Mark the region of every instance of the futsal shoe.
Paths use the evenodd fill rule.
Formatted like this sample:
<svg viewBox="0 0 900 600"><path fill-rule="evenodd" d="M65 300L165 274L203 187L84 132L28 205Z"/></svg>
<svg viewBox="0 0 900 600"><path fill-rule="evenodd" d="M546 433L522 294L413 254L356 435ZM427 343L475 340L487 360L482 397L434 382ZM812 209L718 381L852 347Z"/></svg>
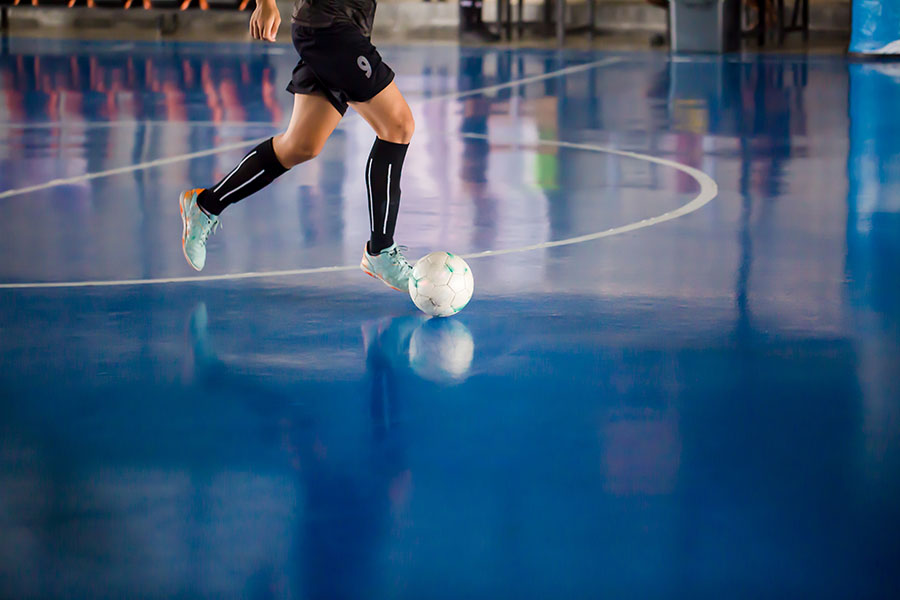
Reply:
<svg viewBox="0 0 900 600"><path fill-rule="evenodd" d="M183 232L182 243L184 256L193 269L198 271L202 270L205 264L206 256L206 245L209 235L217 230L219 223L218 217L214 215L209 215L200 208L197 202L198 195L203 189L195 189L183 192L180 197L180 207L183 224Z"/></svg>
<svg viewBox="0 0 900 600"><path fill-rule="evenodd" d="M391 288L408 294L408 281L411 273L412 267L402 252L407 248L394 244L374 256L368 253L368 245L365 247L360 267L364 272L381 281Z"/></svg>

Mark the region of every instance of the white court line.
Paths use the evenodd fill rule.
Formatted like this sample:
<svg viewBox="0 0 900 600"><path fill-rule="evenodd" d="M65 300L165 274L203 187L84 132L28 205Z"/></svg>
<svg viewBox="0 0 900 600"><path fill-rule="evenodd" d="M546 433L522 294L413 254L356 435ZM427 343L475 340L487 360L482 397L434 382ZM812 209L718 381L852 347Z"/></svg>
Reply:
<svg viewBox="0 0 900 600"><path fill-rule="evenodd" d="M698 182L700 189L696 197L679 208L651 218L590 234L514 248L487 251L461 255L467 260L576 244L643 229L678 218L696 211L710 202L718 193L718 185L709 175L695 168L671 160L589 144L554 141L539 141L536 146L553 146L612 154L667 166L689 175ZM300 269L202 276L147 279L34 283L20 283L0 284L0 289L92 287L101 287L199 282L282 277L358 270L358 264ZM464 134L467 138L489 139L486 135Z"/></svg>
<svg viewBox="0 0 900 600"><path fill-rule="evenodd" d="M172 157L159 159L133 165L60 179L56 179L37 185L0 192L0 199L24 194L63 185L75 184L94 179L106 177L184 161L195 158L211 155L260 144L272 136L267 136L262 138L221 146L211 149Z"/></svg>
<svg viewBox="0 0 900 600"><path fill-rule="evenodd" d="M547 73L528 77L504 83L471 90L454 92L443 95L430 97L424 101L430 101L452 99L457 99L480 94L498 91L504 89L515 87L544 80L551 78L560 77L622 62L624 59L620 57L610 57L590 63L576 65Z"/></svg>
<svg viewBox="0 0 900 600"><path fill-rule="evenodd" d="M699 169L670 160L628 151L625 151L588 144L557 141L538 141L537 146L545 145L607 153L658 164L679 170L695 179L701 187L698 195L688 203L672 211L633 223L585 235L510 249L484 251L463 256L463 258L479 258L576 244L634 231L669 221L693 212L703 207L718 195L718 186L714 179ZM462 134L462 138L489 139L487 135L477 134Z"/></svg>
<svg viewBox="0 0 900 600"><path fill-rule="evenodd" d="M0 192L0 199L11 197L64 185L74 184L94 179L131 172L225 152L257 145L272 136L266 137L228 145L202 151L170 157L94 173L90 173L63 179L56 179L37 185ZM539 81L618 63L624 60L619 57L610 57L601 60L574 66L493 86L457 92L418 100L414 104L462 98L487 92L529 84Z"/></svg>

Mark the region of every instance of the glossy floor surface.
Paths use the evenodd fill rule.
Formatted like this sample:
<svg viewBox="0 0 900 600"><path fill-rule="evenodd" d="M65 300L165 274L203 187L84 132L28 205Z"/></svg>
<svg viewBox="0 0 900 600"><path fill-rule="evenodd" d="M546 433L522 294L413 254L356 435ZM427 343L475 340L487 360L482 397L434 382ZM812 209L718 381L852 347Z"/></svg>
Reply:
<svg viewBox="0 0 900 600"><path fill-rule="evenodd" d="M666 54L407 46L382 48L414 110L418 127L404 171L398 238L415 257L439 248L470 256L477 292L467 309L452 319L427 321L406 297L363 275L357 267L368 225L363 165L374 135L357 115L349 114L320 156L225 213L202 275L191 271L181 253L177 193L221 178L253 143L283 127L292 100L283 90L296 59L288 46L11 40L0 60L0 597L155 598L889 598L900 594L900 73L891 63L862 64L835 57L776 56L672 57Z"/></svg>

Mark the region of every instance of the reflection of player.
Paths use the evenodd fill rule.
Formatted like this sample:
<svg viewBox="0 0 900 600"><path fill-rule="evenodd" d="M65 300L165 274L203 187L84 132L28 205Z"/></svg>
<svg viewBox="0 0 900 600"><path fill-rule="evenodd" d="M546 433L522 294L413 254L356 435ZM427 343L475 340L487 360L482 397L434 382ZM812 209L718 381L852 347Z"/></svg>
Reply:
<svg viewBox="0 0 900 600"><path fill-rule="evenodd" d="M246 374L246 364L235 370L217 355L210 335L208 312L203 302L195 307L188 320L191 354L188 376L202 386L207 397L238 398L264 423L276 425L278 434L267 438L277 442L299 480L297 488L305 492L292 545L301 562L287 596L309 598L361 598L380 586L380 552L406 515L412 489L412 475L407 465L404 431L398 387L404 360L398 362L396 350L404 346L421 319L408 317L365 326L367 379L369 387L369 433L355 439L347 439L343 429L329 427L327 412L319 415L316 408L297 403L296 396ZM259 577L271 577L259 587L275 588L279 574L264 572ZM347 415L340 415L341 422L354 420Z"/></svg>
<svg viewBox="0 0 900 600"><path fill-rule="evenodd" d="M294 107L290 124L285 132L267 140L249 152L228 175L212 187L184 192L180 199L183 218L183 246L185 257L193 268L200 270L205 266L207 237L218 227L218 215L228 206L262 189L292 167L316 157L350 105L371 125L377 136L364 170L369 197L370 239L363 253L361 269L395 289L405 292L411 267L393 238L399 208L401 171L414 126L412 113L393 80L394 74L371 43L370 36L375 10L375 0L297 0L293 14L292 40L301 57L287 90L294 94ZM249 27L254 38L273 42L281 19L274 0L259 0Z"/></svg>
<svg viewBox="0 0 900 600"><path fill-rule="evenodd" d="M275 441L300 480L297 488L306 491L293 545L303 564L290 596L317 598L362 598L379 586L381 550L391 541L387 537L402 535L413 490L413 475L408 465L403 396L421 393L422 383L409 370L439 382L458 382L468 374L473 344L471 335L461 322L407 315L364 323L362 327L366 369L365 384L368 394L366 426L359 439L347 439L345 427L328 427L328 413L318 414L314 402L298 404L296 394L266 383L248 374L244 360L239 369L232 369L230 360L218 356L210 332L208 310L202 302L195 307L188 318L189 350L186 378L202 387L205 395L226 403L228 398L237 398L264 423L277 424L277 435L266 437ZM351 416L340 414L341 423L355 422ZM277 577L264 572L261 577Z"/></svg>

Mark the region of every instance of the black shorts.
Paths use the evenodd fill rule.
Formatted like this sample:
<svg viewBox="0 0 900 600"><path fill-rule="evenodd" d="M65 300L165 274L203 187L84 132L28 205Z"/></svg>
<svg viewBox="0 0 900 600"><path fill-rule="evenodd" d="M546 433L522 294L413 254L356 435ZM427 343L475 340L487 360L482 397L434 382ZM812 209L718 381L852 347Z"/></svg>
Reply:
<svg viewBox="0 0 900 600"><path fill-rule="evenodd" d="M322 28L307 27L292 23L292 41L300 56L300 60L295 68L287 90L295 94L305 94L322 93L343 116L350 102L364 102L373 98L393 81L394 73L384 62L369 38L365 37L354 25L340 24Z"/></svg>

